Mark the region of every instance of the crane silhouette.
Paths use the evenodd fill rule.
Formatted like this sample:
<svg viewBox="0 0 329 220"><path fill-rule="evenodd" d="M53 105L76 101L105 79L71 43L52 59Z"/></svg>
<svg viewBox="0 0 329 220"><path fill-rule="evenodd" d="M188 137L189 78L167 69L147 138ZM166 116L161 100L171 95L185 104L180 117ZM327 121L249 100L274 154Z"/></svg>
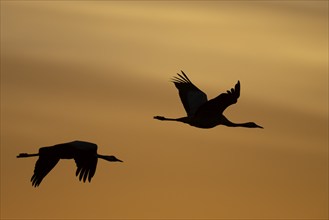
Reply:
<svg viewBox="0 0 329 220"><path fill-rule="evenodd" d="M112 162L123 162L114 156L110 156L97 154L97 145L93 143L82 141L74 141L72 142L64 143L46 147L42 147L39 149L39 153L34 154L20 153L16 158L21 158L39 156L38 160L36 162L33 176L31 178L32 186L36 187L39 186L42 181L49 172L53 169L60 159L74 159L77 166L76 175L77 177L79 174L79 180L85 182L88 177L89 183L93 177L95 173L98 159L99 158Z"/></svg>
<svg viewBox="0 0 329 220"><path fill-rule="evenodd" d="M189 79L185 73L181 71L182 74L177 73L178 77L176 75L172 81L175 85L179 91L179 95L188 117L174 118L168 118L161 116L154 116L154 119L165 121L176 121L186 123L192 126L200 128L212 128L218 125L223 125L231 127L264 128L260 126L253 122L239 123L234 123L228 120L223 114L224 110L229 106L236 103L240 95L240 82L238 81L233 89L229 90L225 93L223 93L216 97L208 101L207 99L207 95L195 86Z"/></svg>

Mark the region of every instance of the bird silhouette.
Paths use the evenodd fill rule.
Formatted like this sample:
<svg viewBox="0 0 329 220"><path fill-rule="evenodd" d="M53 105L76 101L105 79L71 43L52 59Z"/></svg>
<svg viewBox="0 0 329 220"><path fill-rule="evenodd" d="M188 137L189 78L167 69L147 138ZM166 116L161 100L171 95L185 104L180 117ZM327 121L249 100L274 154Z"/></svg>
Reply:
<svg viewBox="0 0 329 220"><path fill-rule="evenodd" d="M112 162L124 162L113 156L101 155L97 154L97 145L93 143L82 141L74 141L72 142L59 144L52 146L42 147L39 149L39 153L34 154L20 153L16 158L21 158L39 156L38 160L36 162L33 176L31 178L32 186L36 187L39 186L42 181L49 172L53 169L60 159L74 159L77 167L76 176L80 175L79 176L79 180L85 182L88 177L89 183L93 177L95 173L98 159L99 158Z"/></svg>
<svg viewBox="0 0 329 220"><path fill-rule="evenodd" d="M154 116L154 119L165 121L176 121L185 123L195 127L202 128L212 128L218 125L223 125L231 127L264 128L260 126L253 122L239 123L234 123L228 120L223 114L224 110L229 106L236 103L240 95L240 82L238 81L233 89L229 90L225 93L223 93L216 97L208 101L207 99L207 95L194 85L183 71L180 72L183 74L176 74L179 76L175 76L172 81L175 85L179 92L179 96L187 114L187 117L175 118L168 118L161 116Z"/></svg>

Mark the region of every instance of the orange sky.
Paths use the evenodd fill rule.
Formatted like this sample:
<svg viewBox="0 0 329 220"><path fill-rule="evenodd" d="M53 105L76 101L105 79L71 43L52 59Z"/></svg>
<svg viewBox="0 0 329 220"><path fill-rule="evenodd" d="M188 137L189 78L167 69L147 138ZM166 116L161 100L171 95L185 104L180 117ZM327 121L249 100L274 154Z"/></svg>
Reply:
<svg viewBox="0 0 329 220"><path fill-rule="evenodd" d="M328 1L265 1L156 2L78 1L1 1L1 218L8 219L90 218L117 219L162 219L173 218L177 219L274 218L328 218ZM186 115L176 89L169 79L182 69L191 80L211 98L232 87L239 79L241 83L241 95L237 104L226 109L225 115L234 122L254 121L266 129L229 128L221 126L211 129L199 129L183 124L152 120L154 115L177 117ZM71 141L77 139L98 143L100 154L112 154L125 161L119 164L99 161L93 183L83 184L75 177L75 163L71 160L63 160L51 171L38 188L33 188L30 182L36 158L16 159L17 154L23 152L34 153L41 147Z"/></svg>

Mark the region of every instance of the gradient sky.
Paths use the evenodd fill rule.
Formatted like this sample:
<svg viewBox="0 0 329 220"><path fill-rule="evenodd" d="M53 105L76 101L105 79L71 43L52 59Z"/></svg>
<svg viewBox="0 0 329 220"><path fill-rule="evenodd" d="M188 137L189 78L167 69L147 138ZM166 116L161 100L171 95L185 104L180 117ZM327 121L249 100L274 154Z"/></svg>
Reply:
<svg viewBox="0 0 329 220"><path fill-rule="evenodd" d="M65 218L140 219L181 218L189 219L298 218L328 218L328 1L199 1L166 2L68 1L1 1L1 219L54 219ZM234 86L238 79L241 83L241 95L237 103L226 110L225 115L234 122L254 121L266 129L229 128L222 125L212 129L198 129L185 124L153 120L154 115L177 117L186 115L176 89L169 79L183 69L195 84L212 98ZM37 158L17 159L16 155L22 152L35 153L39 148L78 139L98 143L100 154L112 154L125 161L119 165L100 160L92 183L82 184L75 176L75 163L71 160L63 160L51 171L38 188L32 188L30 181Z"/></svg>

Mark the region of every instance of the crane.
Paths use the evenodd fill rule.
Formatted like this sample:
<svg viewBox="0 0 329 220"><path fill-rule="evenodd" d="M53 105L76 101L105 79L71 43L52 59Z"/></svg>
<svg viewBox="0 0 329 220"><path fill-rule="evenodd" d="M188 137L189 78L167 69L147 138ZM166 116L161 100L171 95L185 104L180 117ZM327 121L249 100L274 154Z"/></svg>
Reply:
<svg viewBox="0 0 329 220"><path fill-rule="evenodd" d="M16 158L22 158L40 156L36 162L33 176L31 178L32 186L36 187L39 186L42 181L49 172L53 169L60 159L74 159L77 167L76 176L80 175L79 176L79 180L85 182L88 177L89 183L93 177L95 173L98 159L99 158L112 162L124 162L114 156L110 156L97 154L97 145L93 143L78 140L66 143L58 144L51 146L43 147L39 148L39 152L34 154L20 153Z"/></svg>
<svg viewBox="0 0 329 220"><path fill-rule="evenodd" d="M174 118L167 118L163 116L154 116L154 119L165 121L175 121L185 123L198 128L212 128L218 125L224 125L230 127L264 128L260 126L253 122L240 123L236 123L232 122L226 118L223 114L224 110L229 106L236 103L240 95L240 82L238 81L235 86L235 87L225 93L223 93L214 98L210 100L207 99L207 95L194 85L183 71L181 71L182 74L177 73L178 76L175 76L172 81L175 85L179 92L179 96L187 114L187 117Z"/></svg>

